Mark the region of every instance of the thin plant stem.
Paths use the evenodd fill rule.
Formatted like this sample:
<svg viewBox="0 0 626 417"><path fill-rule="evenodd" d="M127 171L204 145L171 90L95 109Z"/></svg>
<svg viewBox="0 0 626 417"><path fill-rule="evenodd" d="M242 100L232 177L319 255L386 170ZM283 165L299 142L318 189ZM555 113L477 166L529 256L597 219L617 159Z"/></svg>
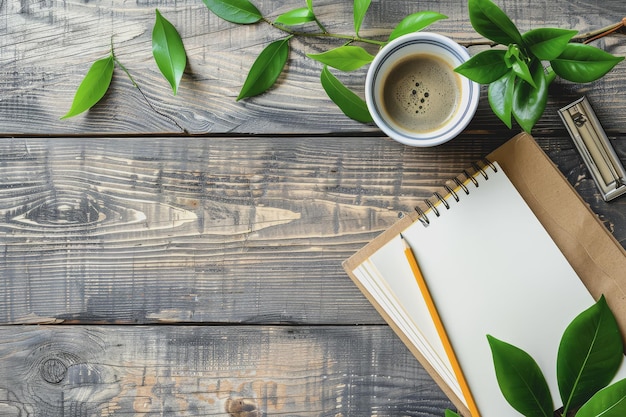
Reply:
<svg viewBox="0 0 626 417"><path fill-rule="evenodd" d="M327 29L324 26L315 15L314 20L320 29L323 33L328 33Z"/></svg>
<svg viewBox="0 0 626 417"><path fill-rule="evenodd" d="M112 35L111 40L111 55L114 61L127 76L131 82L133 86L137 89L149 107L157 114L167 119L175 125L184 133L188 133L188 131L184 128L174 119L170 116L156 109L148 98L144 93L128 70L119 60L115 54L114 50L113 37Z"/></svg>
<svg viewBox="0 0 626 417"><path fill-rule="evenodd" d="M574 36L571 40L571 42L580 43L588 43L623 30L626 28L626 16L620 22L595 30L584 33ZM493 47L498 45L497 43L487 40L481 40L477 41L460 41L459 44L466 47L475 46L486 46Z"/></svg>
<svg viewBox="0 0 626 417"><path fill-rule="evenodd" d="M308 32L296 31L288 27L274 22L264 17L263 21L275 28L296 37L308 37L327 38L331 38L347 40L351 43L358 42L380 46L386 45L386 42L352 35L339 34L329 33L318 23L322 32Z"/></svg>
<svg viewBox="0 0 626 417"><path fill-rule="evenodd" d="M600 29L582 34L575 37L571 40L578 42L585 43L589 43L596 40L608 35L612 34L626 27L626 16L619 22Z"/></svg>

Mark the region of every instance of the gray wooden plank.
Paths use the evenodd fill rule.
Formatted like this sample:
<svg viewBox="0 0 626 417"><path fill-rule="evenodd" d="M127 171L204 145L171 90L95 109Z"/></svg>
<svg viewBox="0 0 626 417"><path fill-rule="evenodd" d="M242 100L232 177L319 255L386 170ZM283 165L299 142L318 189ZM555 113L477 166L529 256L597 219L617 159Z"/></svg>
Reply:
<svg viewBox="0 0 626 417"><path fill-rule="evenodd" d="M386 326L311 327L213 326L0 326L0 413L4 416L32 415L37 416L117 416L140 415L258 417L265 415L309 416L443 416L444 409L452 405L399 340Z"/></svg>
<svg viewBox="0 0 626 417"><path fill-rule="evenodd" d="M417 151L383 138L229 137L225 138L7 139L0 141L0 239L2 294L0 313L2 322L45 321L52 319L127 322L183 321L353 323L381 321L341 269L341 262L430 193L431 188L458 172L494 144L489 141L469 142L465 145Z"/></svg>
<svg viewBox="0 0 626 417"><path fill-rule="evenodd" d="M340 43L332 40L299 39L294 41L287 69L271 92L249 100L235 101L250 66L265 44L284 35L267 25L239 26L222 21L208 11L202 2L186 0L129 3L121 0L80 2L6 0L0 3L0 134L179 133L182 128L195 133L287 133L376 132L375 126L359 124L345 117L328 99L319 82L320 65L305 57L306 53L323 51ZM626 13L626 5L619 0L601 2L558 0L532 2L498 2L523 30L541 26L553 26L588 31L619 21ZM448 15L449 19L435 24L431 29L469 44L483 39L470 27L465 1L374 1L363 25L363 34L383 39L404 16L422 10L435 10ZM536 130L553 130L558 120L553 110L587 93L597 105L599 114L609 130L624 129L626 108L616 95L625 89L624 63L601 81L589 85L575 86L565 83L555 84L549 111ZM112 36L117 56L133 75L156 112L147 103L121 70L116 70L111 89L102 103L87 114L68 120L58 120L69 109L74 92L92 62L107 55ZM189 64L178 95L173 97L167 83L159 73L151 55L151 33L156 7L180 30L189 56ZM332 32L352 33L352 2L315 1L315 11ZM484 98L474 123L469 129L474 132L498 132L503 125L493 117ZM303 6L300 0L259 0L254 3L267 15L273 18L288 10ZM600 46L613 53L626 55L623 34L597 42ZM365 72L364 68L338 77L361 94Z"/></svg>
<svg viewBox="0 0 626 417"><path fill-rule="evenodd" d="M465 136L440 147L425 149L406 148L386 138L368 137L79 138L21 138L0 140L0 319L2 323L47 322L51 321L125 323L190 322L317 323L383 323L377 314L344 273L340 263L432 193L439 186L507 139ZM539 140L622 244L626 244L625 199L604 203L569 139ZM624 156L623 142L617 151Z"/></svg>

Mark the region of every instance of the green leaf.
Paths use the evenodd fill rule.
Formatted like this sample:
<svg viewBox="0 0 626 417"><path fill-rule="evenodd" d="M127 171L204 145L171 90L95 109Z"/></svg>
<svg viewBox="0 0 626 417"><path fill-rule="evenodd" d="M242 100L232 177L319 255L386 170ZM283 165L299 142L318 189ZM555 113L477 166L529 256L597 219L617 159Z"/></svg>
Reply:
<svg viewBox="0 0 626 417"><path fill-rule="evenodd" d="M586 403L576 412L576 417L623 417L626 413L626 378L619 381L599 391Z"/></svg>
<svg viewBox="0 0 626 417"><path fill-rule="evenodd" d="M155 23L152 34L152 49L154 58L160 71L170 84L175 96L187 63L187 59L186 54L182 40L175 27L165 18L161 14L157 8Z"/></svg>
<svg viewBox="0 0 626 417"><path fill-rule="evenodd" d="M490 106L495 115L510 129L512 128L512 111L513 97L516 77L514 71L509 71L509 72L489 85L488 92L488 98Z"/></svg>
<svg viewBox="0 0 626 417"><path fill-rule="evenodd" d="M215 14L219 17L230 22L240 24L251 24L260 21L263 17L261 13L252 3L247 0L203 0L204 4Z"/></svg>
<svg viewBox="0 0 626 417"><path fill-rule="evenodd" d="M528 417L553 417L553 407L552 398L546 381L539 367L533 358L521 349L488 335L487 336L492 353L498 384L505 398L513 408Z"/></svg>
<svg viewBox="0 0 626 417"><path fill-rule="evenodd" d="M364 123L368 123L373 121L366 104L365 101L341 83L330 71L325 65L320 76L322 86L331 100L340 108L345 115L354 120Z"/></svg>
<svg viewBox="0 0 626 417"><path fill-rule="evenodd" d="M422 11L407 16L401 21L398 24L390 34L388 41L390 41L406 34L422 30L433 23L439 20L446 19L448 16L432 11Z"/></svg>
<svg viewBox="0 0 626 417"><path fill-rule="evenodd" d="M506 50L490 49L481 52L475 55L465 62L457 67L455 71L476 82L482 84L489 84L499 79L504 75L510 71L504 60Z"/></svg>
<svg viewBox="0 0 626 417"><path fill-rule="evenodd" d="M313 12L313 7L312 0L306 0L307 6L307 7L311 12L312 14Z"/></svg>
<svg viewBox="0 0 626 417"><path fill-rule="evenodd" d="M264 92L268 89L276 82L286 63L289 53L289 42L291 36L286 38L272 42L261 52L253 64L248 74L237 100L258 95Z"/></svg>
<svg viewBox="0 0 626 417"><path fill-rule="evenodd" d="M305 7L289 11L279 16L274 22L285 25L290 26L298 25L310 22L315 20L315 16L309 8Z"/></svg>
<svg viewBox="0 0 626 417"><path fill-rule="evenodd" d="M548 97L548 81L543 68L540 62L536 62L531 67L531 72L533 76L534 86L524 80L518 79L515 85L513 96L513 105L512 112L515 119L525 132L530 133L535 124L541 117L545 109Z"/></svg>
<svg viewBox="0 0 626 417"><path fill-rule="evenodd" d="M557 75L567 80L578 83L585 83L594 81L600 78L610 71L616 64L622 61L625 57L617 57L590 45L574 43L569 43L561 55L557 58L550 61L553 69Z"/></svg>
<svg viewBox="0 0 626 417"><path fill-rule="evenodd" d="M371 0L354 0L353 10L354 16L354 26L355 32L358 36L359 32L365 16L370 6Z"/></svg>
<svg viewBox="0 0 626 417"><path fill-rule="evenodd" d="M459 414L451 410L447 409L445 411L445 416L443 417L462 417Z"/></svg>
<svg viewBox="0 0 626 417"><path fill-rule="evenodd" d="M557 379L560 393L564 406L564 411L577 408L591 398L593 394L608 384L614 377L623 359L623 344L619 328L616 321L603 296L595 304L575 318L565 331L560 344L557 359Z"/></svg>
<svg viewBox="0 0 626 417"><path fill-rule="evenodd" d="M70 109L61 119L69 118L77 115L89 109L102 99L109 87L111 82L114 68L114 57L111 55L94 62L79 86L76 92Z"/></svg>
<svg viewBox="0 0 626 417"><path fill-rule="evenodd" d="M496 4L489 0L469 0L468 5L470 21L476 32L489 39L502 45L517 44L522 44L522 38L518 29L510 19Z"/></svg>
<svg viewBox="0 0 626 417"><path fill-rule="evenodd" d="M324 64L342 71L352 71L372 62L374 56L370 54L363 48L359 46L348 45L344 45L319 54L307 54L308 57Z"/></svg>
<svg viewBox="0 0 626 417"><path fill-rule="evenodd" d="M552 60L558 57L564 50L566 46L574 35L576 35L577 31L554 28L539 28L527 32L521 36L524 44L539 60Z"/></svg>
<svg viewBox="0 0 626 417"><path fill-rule="evenodd" d="M505 55L504 60L508 67L512 69L515 74L520 78L535 87L535 84L529 68L518 46L516 45L510 45Z"/></svg>

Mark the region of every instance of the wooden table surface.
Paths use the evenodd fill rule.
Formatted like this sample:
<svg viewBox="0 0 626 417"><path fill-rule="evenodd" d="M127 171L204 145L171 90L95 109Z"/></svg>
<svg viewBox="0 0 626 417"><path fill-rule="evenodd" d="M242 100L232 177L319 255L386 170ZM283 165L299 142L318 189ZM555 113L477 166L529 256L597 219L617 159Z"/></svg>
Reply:
<svg viewBox="0 0 626 417"><path fill-rule="evenodd" d="M392 142L374 127L347 119L328 99L319 82L320 65L304 56L338 44L329 40L295 39L286 70L273 90L250 100L235 101L248 69L263 46L282 35L268 25L239 26L220 20L198 0L84 0L0 0L0 416L9 416L373 416L441 416L450 403L343 271L340 263L425 198L440 184L520 131L506 129L489 110L485 88L476 118L460 137L437 148L415 149ZM586 94L622 160L626 162L626 64L622 63L600 81L579 86L558 80L552 85L547 109L532 134L620 243L626 247L626 197L604 203L557 114L558 109ZM620 21L626 14L625 1L554 0L500 1L500 5L523 31L544 25L587 32ZM384 37L403 16L422 10L435 10L450 16L429 28L464 43L482 41L469 24L465 1L373 0L361 34ZM92 62L107 55L112 36L117 56L141 87L140 92L118 68L104 100L86 114L62 121L78 85ZM189 60L178 95L174 96L152 60L151 33L156 8L180 30ZM331 32L352 32L352 1L313 0L316 13ZM300 0L256 0L257 7L269 17L306 5ZM594 43L613 54L626 55L626 39L622 33ZM339 77L362 94L366 68Z"/></svg>

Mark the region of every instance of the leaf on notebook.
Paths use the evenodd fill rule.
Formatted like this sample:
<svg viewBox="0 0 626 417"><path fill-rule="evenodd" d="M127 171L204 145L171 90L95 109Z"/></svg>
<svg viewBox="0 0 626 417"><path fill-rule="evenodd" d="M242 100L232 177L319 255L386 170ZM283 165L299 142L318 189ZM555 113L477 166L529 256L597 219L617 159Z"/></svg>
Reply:
<svg viewBox="0 0 626 417"><path fill-rule="evenodd" d="M557 360L557 380L565 411L579 407L587 401L599 390L609 384L617 372L623 358L623 344L618 325L603 296L594 305L577 316L566 329L560 343Z"/></svg>
<svg viewBox="0 0 626 417"><path fill-rule="evenodd" d="M603 389L597 393L576 412L576 417L621 417L626 415L626 379L623 379Z"/></svg>
<svg viewBox="0 0 626 417"><path fill-rule="evenodd" d="M553 401L546 380L537 363L528 353L512 345L488 335L488 340L492 353L498 384L504 397L511 406L525 416L532 416L553 417Z"/></svg>

